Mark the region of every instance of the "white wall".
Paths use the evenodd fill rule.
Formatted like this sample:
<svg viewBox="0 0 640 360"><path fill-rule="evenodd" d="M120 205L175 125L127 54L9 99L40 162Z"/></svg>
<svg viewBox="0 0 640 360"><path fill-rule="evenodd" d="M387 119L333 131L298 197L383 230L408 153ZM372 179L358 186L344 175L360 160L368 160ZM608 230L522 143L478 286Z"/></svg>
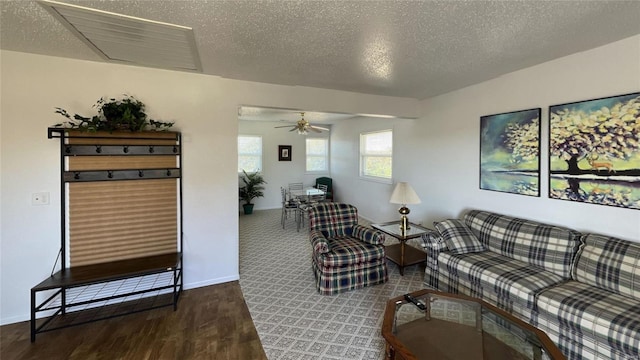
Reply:
<svg viewBox="0 0 640 360"><path fill-rule="evenodd" d="M402 119L388 119L364 117L358 117L333 126L331 139L332 151L331 167L333 178L333 184L338 201L349 203L357 207L360 216L373 221L386 221L395 220L398 215L398 204L389 204L389 199L393 190L394 184L359 178L359 148L360 134L364 132L372 132L393 129L393 147L394 155L392 164L394 181L406 181L413 185L423 180L416 177L417 173L412 165L418 159L407 144L405 140L412 135L410 133L418 120ZM419 218L409 215L410 219L415 222L421 222ZM411 210L415 207L409 206Z"/></svg>
<svg viewBox="0 0 640 360"><path fill-rule="evenodd" d="M1 145L0 292L0 323L4 324L28 319L29 313L29 289L49 275L59 249L59 150L57 141L47 139L46 128L64 119L53 113L55 106L83 114L93 114L92 104L102 96L118 96L123 93L131 94L146 103L149 115L154 119L176 121L176 130L183 132L184 194L185 285L189 288L234 280L239 277L238 250L237 141L238 129L237 110L240 105L270 106L350 113L372 113L414 117L418 115L419 104L416 100L368 95L301 87L272 85L231 80L196 74L82 61L5 51L1 51ZM33 192L50 192L51 204L47 206L31 206L30 197Z"/></svg>
<svg viewBox="0 0 640 360"><path fill-rule="evenodd" d="M318 134L299 135L296 131L290 133L289 128L274 128L278 126L284 126L282 122L244 121L239 121L239 135L257 135L262 137L263 145L263 163L262 172L267 183L265 187L265 197L253 200L256 210L281 208L281 198L280 187L287 188L289 183L300 182L309 186L315 185L315 178L322 176L330 176L329 170L323 173L306 173L305 139L311 137L329 137L329 131ZM278 145L292 145L291 161L279 161L278 156Z"/></svg>
<svg viewBox="0 0 640 360"><path fill-rule="evenodd" d="M552 105L628 93L640 90L640 35L506 75L495 79L427 100L422 102L422 117L415 121L395 124L394 131L394 175L397 181L409 181L422 199L422 204L410 206L412 212L409 219L429 225L436 220L459 216L464 209L478 208L571 227L581 231L597 232L640 242L640 211L613 207L549 199L547 179L548 171L548 107ZM541 198L479 190L479 116L532 108L542 107ZM357 178L357 173L351 171L349 179L341 179L340 183L350 182L350 200L366 207L365 214L375 221L394 220L398 215L388 211L389 188L370 184ZM334 127L332 134L334 146L343 146L345 155L332 163L342 167L332 169L334 178L339 178L345 169L358 167L357 145L349 144L357 132L369 130L369 123L363 123L357 128ZM374 208L369 204L382 204Z"/></svg>

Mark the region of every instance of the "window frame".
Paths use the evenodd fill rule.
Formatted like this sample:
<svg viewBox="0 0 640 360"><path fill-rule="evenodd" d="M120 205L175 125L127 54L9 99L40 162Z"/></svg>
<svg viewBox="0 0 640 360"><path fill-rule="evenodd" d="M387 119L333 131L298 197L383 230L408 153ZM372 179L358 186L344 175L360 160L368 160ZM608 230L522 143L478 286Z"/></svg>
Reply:
<svg viewBox="0 0 640 360"><path fill-rule="evenodd" d="M328 137L317 136L313 137L305 137L305 174L328 174L330 167L330 140ZM324 156L326 168L322 170L309 170L307 167L307 162L310 156L308 150L308 140L323 140L325 145L325 152ZM315 155L311 155L314 157L319 157L321 156Z"/></svg>
<svg viewBox="0 0 640 360"><path fill-rule="evenodd" d="M389 184L393 184L393 129L382 129L384 130L379 130L360 133L359 156L359 176L361 179ZM390 133L391 141L391 148L390 153L386 155L378 153L372 154L367 153L365 147L366 142L365 138L370 135L379 134L381 133ZM375 176L376 175L365 174L364 166L366 158L375 156L376 157L387 157L390 159L391 165L390 173L389 177Z"/></svg>
<svg viewBox="0 0 640 360"><path fill-rule="evenodd" d="M243 170L240 167L240 157L243 155L259 157L251 153L242 153L240 150L240 138L256 138L260 139L260 145L259 164L258 169L254 170L254 169L249 170L245 169L248 173L257 172L263 172L264 156L264 144L262 135L240 134L239 133L237 141L238 161L237 167L238 165L238 174L242 174Z"/></svg>

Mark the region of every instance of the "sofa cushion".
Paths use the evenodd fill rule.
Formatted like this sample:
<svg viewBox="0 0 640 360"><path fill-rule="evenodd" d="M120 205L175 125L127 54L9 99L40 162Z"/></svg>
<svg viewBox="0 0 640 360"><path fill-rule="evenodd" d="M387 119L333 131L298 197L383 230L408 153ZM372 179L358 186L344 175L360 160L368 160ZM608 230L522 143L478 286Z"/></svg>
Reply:
<svg viewBox="0 0 640 360"><path fill-rule="evenodd" d="M559 323L560 329L565 329L586 335L615 349L635 358L639 356L640 338L640 302L618 294L583 283L575 281L569 281L542 292L538 297L538 312L546 317L555 317Z"/></svg>
<svg viewBox="0 0 640 360"><path fill-rule="evenodd" d="M559 275L566 279L570 279L573 260L580 243L579 238L580 234L573 230L565 228L507 216L485 211L471 210L464 215L464 222L478 238L489 250L527 263Z"/></svg>
<svg viewBox="0 0 640 360"><path fill-rule="evenodd" d="M373 262L379 263L385 261L385 254L383 246L370 244L351 237L339 237L328 240L330 251L326 253L319 253L314 251L313 255L317 264L322 267L337 267L348 266L353 267L357 264L367 264Z"/></svg>
<svg viewBox="0 0 640 360"><path fill-rule="evenodd" d="M478 252L486 250L483 245L471 231L461 220L454 219L450 219L438 222L434 222L434 226L446 244L449 250L450 251L455 254L463 254L471 252Z"/></svg>
<svg viewBox="0 0 640 360"><path fill-rule="evenodd" d="M573 271L573 278L578 281L604 289L640 300L640 243L635 243L615 238L592 234L588 234L583 237L583 244L578 253Z"/></svg>
<svg viewBox="0 0 640 360"><path fill-rule="evenodd" d="M530 265L524 262L489 251L479 253L455 254L444 252L438 256L439 272L447 273L451 276L456 276L463 280L482 287L484 293L490 290L496 293L500 297L519 303L530 308L534 308L536 297L539 292L548 287L564 281L561 276Z"/></svg>

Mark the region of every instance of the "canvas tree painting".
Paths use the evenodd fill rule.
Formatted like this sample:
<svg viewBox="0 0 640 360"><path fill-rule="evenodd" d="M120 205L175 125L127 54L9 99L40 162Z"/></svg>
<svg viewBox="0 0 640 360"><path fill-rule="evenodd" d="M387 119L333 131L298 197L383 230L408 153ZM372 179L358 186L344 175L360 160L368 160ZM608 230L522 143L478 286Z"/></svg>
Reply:
<svg viewBox="0 0 640 360"><path fill-rule="evenodd" d="M549 110L549 194L551 198L636 209L640 209L640 92L624 95L551 106Z"/></svg>
<svg viewBox="0 0 640 360"><path fill-rule="evenodd" d="M540 108L485 116L481 117L480 160L480 189L512 193L533 196L539 196L540 192L539 181L540 169Z"/></svg>

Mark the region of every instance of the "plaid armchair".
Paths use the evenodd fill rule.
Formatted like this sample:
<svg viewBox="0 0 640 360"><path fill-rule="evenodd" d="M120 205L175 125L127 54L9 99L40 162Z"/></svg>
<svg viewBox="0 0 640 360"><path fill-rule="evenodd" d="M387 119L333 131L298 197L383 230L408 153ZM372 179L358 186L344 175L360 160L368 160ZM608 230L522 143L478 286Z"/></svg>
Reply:
<svg viewBox="0 0 640 360"><path fill-rule="evenodd" d="M309 213L310 233L309 237L312 247L312 266L316 281L316 285L319 293L325 295L331 295L368 286L384 283L388 280L387 268L383 243L385 238L383 233L357 224L358 220L357 208L348 204L328 202L315 205Z"/></svg>

